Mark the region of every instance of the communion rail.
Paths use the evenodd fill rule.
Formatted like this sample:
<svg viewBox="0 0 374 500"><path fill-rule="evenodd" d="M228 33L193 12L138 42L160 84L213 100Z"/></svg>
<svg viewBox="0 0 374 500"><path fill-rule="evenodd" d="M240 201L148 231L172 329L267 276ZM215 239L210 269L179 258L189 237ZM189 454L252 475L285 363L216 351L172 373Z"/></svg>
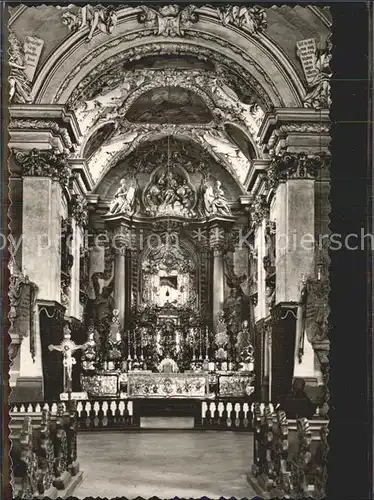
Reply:
<svg viewBox="0 0 374 500"><path fill-rule="evenodd" d="M130 430L140 429L140 423L141 416L137 410L136 400L126 399L109 399L101 398L99 399L80 400L76 402L77 420L77 430L82 431L105 430ZM213 401L209 399L203 400L186 400L194 406L194 428L201 430L253 431L252 422L253 417L251 409L252 404L248 399L240 398L220 398ZM19 402L10 404L10 412L11 416L19 413L31 415L36 412L41 412L44 408L55 414L58 404L66 405L65 402L51 401L47 402Z"/></svg>
<svg viewBox="0 0 374 500"><path fill-rule="evenodd" d="M285 411L274 411L272 404L266 404L254 403L253 409L254 447L253 454L254 460L251 471L248 475L248 479L259 495L264 498L286 497L291 498L324 498L325 494L327 474L328 436L328 421L317 417L312 419L302 418L296 419L287 419Z"/></svg>

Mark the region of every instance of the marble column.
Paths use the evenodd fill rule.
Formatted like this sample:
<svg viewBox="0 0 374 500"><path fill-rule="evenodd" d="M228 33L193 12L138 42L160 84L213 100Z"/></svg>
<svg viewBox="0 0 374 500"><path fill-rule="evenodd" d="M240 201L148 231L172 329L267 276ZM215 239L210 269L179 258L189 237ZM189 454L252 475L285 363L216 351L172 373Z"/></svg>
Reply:
<svg viewBox="0 0 374 500"><path fill-rule="evenodd" d="M255 225L255 246L257 250L257 280L258 298L255 310L255 315L256 321L266 318L268 316L269 312L266 302L266 275L263 263L266 251L265 238L265 234L266 222L269 216L269 206L265 196L259 195L255 198L251 208L251 217Z"/></svg>
<svg viewBox="0 0 374 500"><path fill-rule="evenodd" d="M213 324L216 325L217 323L218 317L223 308L224 296L224 272L223 253L221 247L217 247L213 249L213 298L212 302L213 310Z"/></svg>
<svg viewBox="0 0 374 500"><path fill-rule="evenodd" d="M73 194L69 206L69 213L71 217L73 234L73 237L71 245L71 253L73 256L73 265L71 271L71 289L69 309L70 314L69 315L77 319L82 319L82 312L80 302L80 291L81 285L80 281L81 249L84 249L85 240L84 233L87 223L88 216L85 199L77 194Z"/></svg>
<svg viewBox="0 0 374 500"><path fill-rule="evenodd" d="M223 258L225 235L224 230L215 224L216 225L211 226L209 232L209 243L212 254L212 298L212 314L213 328L215 328L219 315L223 308L224 296L224 262Z"/></svg>
<svg viewBox="0 0 374 500"><path fill-rule="evenodd" d="M125 317L126 295L126 277L125 273L126 267L125 261L126 251L126 247L122 246L116 250L115 263L115 268L114 301L115 307L119 312L119 319L121 330L125 329L124 328L126 318Z"/></svg>
<svg viewBox="0 0 374 500"><path fill-rule="evenodd" d="M71 271L71 287L70 291L69 312L69 316L80 319L80 305L79 301L80 283L80 248L83 240L82 229L73 218L72 222L73 230L73 238L71 246L71 253L74 259Z"/></svg>

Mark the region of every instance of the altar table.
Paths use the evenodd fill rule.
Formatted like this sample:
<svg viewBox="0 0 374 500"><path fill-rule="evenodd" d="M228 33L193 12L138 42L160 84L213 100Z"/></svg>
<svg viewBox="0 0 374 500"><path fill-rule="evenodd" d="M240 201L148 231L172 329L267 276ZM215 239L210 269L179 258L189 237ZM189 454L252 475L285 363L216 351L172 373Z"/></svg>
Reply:
<svg viewBox="0 0 374 500"><path fill-rule="evenodd" d="M204 373L156 373L144 372L128 372L128 396L133 398L136 397L148 398L152 397L156 398L165 397L202 398L206 397L209 389L208 384L208 375Z"/></svg>
<svg viewBox="0 0 374 500"><path fill-rule="evenodd" d="M81 375L82 390L87 392L89 397L99 397L114 398L118 397L141 398L192 398L237 397L249 397L254 390L254 374L243 372L217 372L213 373L201 372L167 373L154 373L150 371L131 371L125 374L118 371L102 371L92 375Z"/></svg>

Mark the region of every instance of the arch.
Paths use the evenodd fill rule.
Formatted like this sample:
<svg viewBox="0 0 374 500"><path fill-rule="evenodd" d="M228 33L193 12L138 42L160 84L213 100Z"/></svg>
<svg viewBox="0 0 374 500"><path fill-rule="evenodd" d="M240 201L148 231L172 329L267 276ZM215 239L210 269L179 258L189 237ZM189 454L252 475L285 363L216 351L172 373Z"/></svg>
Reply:
<svg viewBox="0 0 374 500"><path fill-rule="evenodd" d="M69 36L48 59L39 73L33 87L33 93L38 103L67 102L75 87L105 61L115 64L115 59L119 63L127 53L128 60L132 59L131 52L134 60L155 50L160 53L163 46L168 45L168 54L172 46L182 52L192 55L209 51L213 54L215 62L224 61L251 76L253 87L266 98L268 105L279 107L300 107L301 97L305 92L304 86L292 65L270 39L263 34L252 36L233 26L223 26L209 8L202 7L199 21L194 26L193 30L185 29L185 37L162 37L147 33L136 20L141 8L125 8L119 11L116 32L108 39L106 34L96 33L91 42L91 52L87 55L87 46L84 42L85 32L78 32ZM189 32L193 37L189 38ZM58 90L62 81L62 87Z"/></svg>
<svg viewBox="0 0 374 500"><path fill-rule="evenodd" d="M145 137L143 141L138 144L136 148L129 149L125 151L120 151L114 155L103 171L102 171L95 184L94 191L97 193L105 178L112 172L112 174L122 164L127 160L125 159L138 150L138 148L147 144L152 144L168 137L171 137L178 140L192 144L207 155L211 157L215 165L219 165L234 182L240 194L246 194L245 189L235 172L229 169L228 165L222 163L219 159L214 157L211 151L204 147L194 136L183 133L176 133L166 128L162 132L152 131Z"/></svg>
<svg viewBox="0 0 374 500"><path fill-rule="evenodd" d="M176 142L186 146L191 156L185 159L188 161L192 159L194 154L197 165L203 154L209 161L209 166L224 183L230 193L231 198L246 194L245 188L235 175L227 169L227 167L212 157L210 153L206 151L200 143L190 137L181 135L170 137ZM109 197L113 195L118 185L118 179L124 176L129 170L131 166L131 156L139 158L142 152L134 149L125 156L117 158L113 158L113 164L107 166L107 168L102 172L95 185L94 192L104 197ZM162 139L167 140L168 134L163 135L154 135L139 145L145 149L148 144L150 148L154 147L161 153L160 143ZM190 180L190 173L188 173Z"/></svg>

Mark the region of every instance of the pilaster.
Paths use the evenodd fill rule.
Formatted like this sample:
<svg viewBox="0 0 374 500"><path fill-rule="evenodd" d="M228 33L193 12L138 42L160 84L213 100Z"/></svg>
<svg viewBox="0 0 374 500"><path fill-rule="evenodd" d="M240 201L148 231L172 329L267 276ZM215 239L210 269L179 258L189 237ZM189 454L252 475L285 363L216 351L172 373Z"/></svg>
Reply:
<svg viewBox="0 0 374 500"><path fill-rule="evenodd" d="M66 157L74 152L81 135L74 113L65 109L63 105L47 105L21 104L10 106L9 141L8 145L12 153L9 158L10 180L10 199L16 194L17 206L11 210L12 224L14 247L11 251L18 249L14 260L19 268L25 272L38 291L38 301L54 304L62 311L60 278L61 274L61 219L66 216L62 200L68 189L71 173ZM43 365L42 361L43 341L40 320L35 304L29 304L31 318L30 331L22 340L19 350L19 372L12 395L13 399L41 400L43 396Z"/></svg>
<svg viewBox="0 0 374 500"><path fill-rule="evenodd" d="M268 186L275 191L274 216L277 222L276 247L276 269L277 279L276 292L277 302L299 301L299 286L302 275L308 275L312 270L315 254L316 242L315 221L316 217L315 210L316 205L315 194L315 180L330 158L326 154L312 155L301 153L284 153L274 156L268 172Z"/></svg>

